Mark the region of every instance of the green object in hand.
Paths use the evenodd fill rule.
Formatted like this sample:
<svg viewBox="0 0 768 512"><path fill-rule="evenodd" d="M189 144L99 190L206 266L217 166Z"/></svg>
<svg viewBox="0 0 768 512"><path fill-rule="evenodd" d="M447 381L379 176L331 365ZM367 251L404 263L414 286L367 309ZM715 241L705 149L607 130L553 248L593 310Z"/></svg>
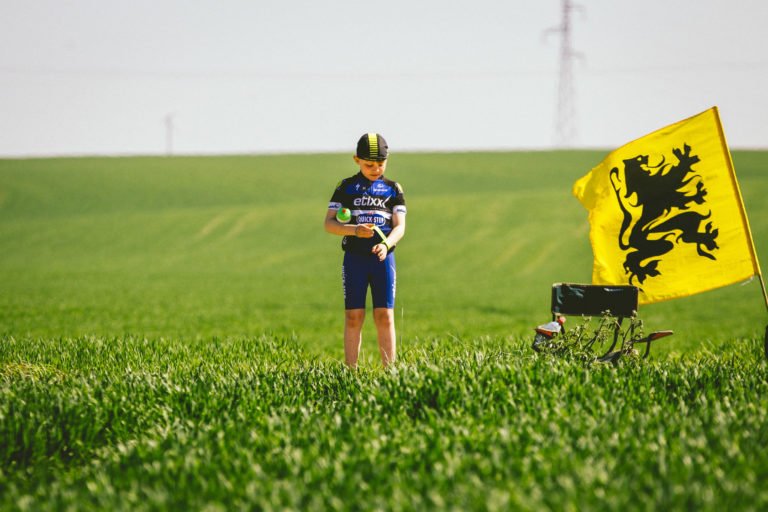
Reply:
<svg viewBox="0 0 768 512"><path fill-rule="evenodd" d="M378 234L381 239L381 243L385 245L389 251L391 248L386 236L383 233L378 226L374 225L373 226L374 231Z"/></svg>

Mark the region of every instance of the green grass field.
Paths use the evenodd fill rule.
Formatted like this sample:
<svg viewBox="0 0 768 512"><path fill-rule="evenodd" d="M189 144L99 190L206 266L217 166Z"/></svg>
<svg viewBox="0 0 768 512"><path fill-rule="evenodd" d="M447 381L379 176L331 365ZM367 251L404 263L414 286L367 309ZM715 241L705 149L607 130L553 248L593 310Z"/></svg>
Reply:
<svg viewBox="0 0 768 512"><path fill-rule="evenodd" d="M324 232L321 223L335 183L356 171L349 155L0 160L0 508L29 510L288 509L622 510L647 509L759 510L768 507L768 454L768 368L761 351L767 316L758 281L640 308L647 329L674 329L677 334L658 343L651 360L606 367L535 355L529 348L533 326L548 320L549 287L557 281L590 282L592 260L586 212L570 192L573 182L604 158L605 151L393 155L386 174L404 184L409 209L407 235L398 249L398 331L401 359L392 372L381 371L371 319L365 329L360 371L343 369L340 239ZM768 255L768 152L736 151L734 160L759 256Z"/></svg>

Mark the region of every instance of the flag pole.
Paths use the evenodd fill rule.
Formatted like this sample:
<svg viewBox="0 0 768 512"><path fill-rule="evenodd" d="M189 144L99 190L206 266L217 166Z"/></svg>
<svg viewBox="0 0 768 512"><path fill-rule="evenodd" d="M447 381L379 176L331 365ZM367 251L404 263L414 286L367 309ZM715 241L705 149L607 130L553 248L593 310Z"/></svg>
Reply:
<svg viewBox="0 0 768 512"><path fill-rule="evenodd" d="M758 278L761 286L763 297L766 305L766 309L768 312L768 294L766 291L766 287L762 275L758 272ZM766 325L765 333L764 338L764 350L765 356L768 360L768 325Z"/></svg>
<svg viewBox="0 0 768 512"><path fill-rule="evenodd" d="M758 274L758 278L761 286L763 297L766 305L766 309L768 313L768 294L766 291L766 287L763 279L761 274Z"/></svg>

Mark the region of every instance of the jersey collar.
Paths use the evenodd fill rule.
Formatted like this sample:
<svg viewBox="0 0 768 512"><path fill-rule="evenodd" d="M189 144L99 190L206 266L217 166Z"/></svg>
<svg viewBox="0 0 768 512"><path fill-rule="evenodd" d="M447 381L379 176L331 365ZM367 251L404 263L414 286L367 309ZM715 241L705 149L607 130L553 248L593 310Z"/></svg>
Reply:
<svg viewBox="0 0 768 512"><path fill-rule="evenodd" d="M376 182L377 181L381 180L381 178L379 178L376 180L371 180L366 177L362 172L363 171L358 171L358 175L357 173L358 178L362 179L363 180L369 184L372 184Z"/></svg>

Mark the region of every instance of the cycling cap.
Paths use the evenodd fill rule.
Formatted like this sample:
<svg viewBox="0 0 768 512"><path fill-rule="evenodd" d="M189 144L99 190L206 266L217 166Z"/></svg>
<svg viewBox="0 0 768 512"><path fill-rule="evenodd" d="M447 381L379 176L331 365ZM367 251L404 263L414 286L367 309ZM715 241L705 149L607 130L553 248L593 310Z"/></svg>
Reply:
<svg viewBox="0 0 768 512"><path fill-rule="evenodd" d="M388 146L386 141L382 135L375 133L367 133L360 138L357 144L356 156L364 160L375 161L383 161L387 159L388 153Z"/></svg>

